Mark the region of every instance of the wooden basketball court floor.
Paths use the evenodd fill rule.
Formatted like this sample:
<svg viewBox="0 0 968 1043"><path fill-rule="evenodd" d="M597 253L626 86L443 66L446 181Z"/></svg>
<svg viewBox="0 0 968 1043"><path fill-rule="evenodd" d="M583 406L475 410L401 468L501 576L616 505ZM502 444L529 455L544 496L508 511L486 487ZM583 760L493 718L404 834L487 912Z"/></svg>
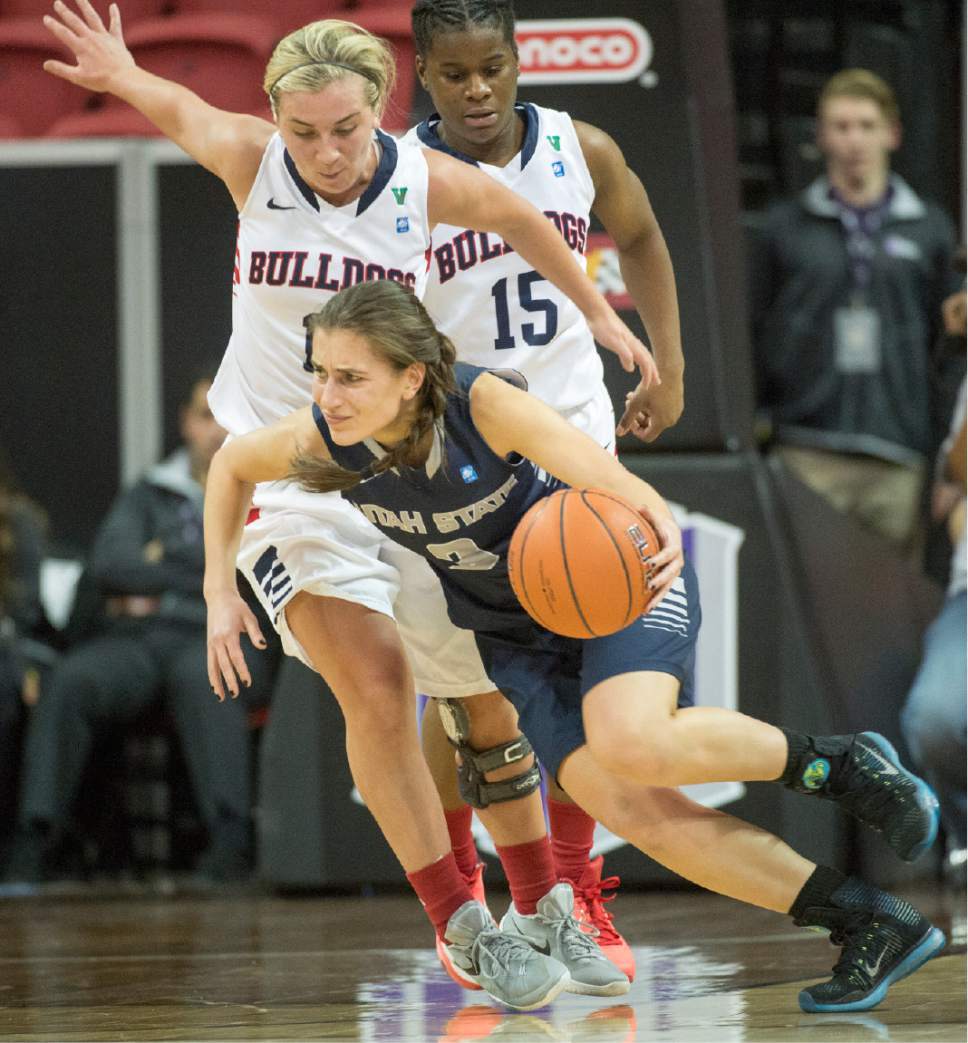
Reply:
<svg viewBox="0 0 968 1043"><path fill-rule="evenodd" d="M563 995L547 1008L527 1014L507 1013L478 992L466 992L451 982L436 963L429 928L414 898L407 896L285 898L256 892L197 896L98 890L0 898L0 1041L313 1040L394 1043L458 1043L487 1040L582 1043L783 1041L966 1040L965 898L934 887L899 889L946 931L949 947L915 976L894 987L881 1007L865 1014L809 1015L798 1010L799 987L826 976L836 953L824 937L794 928L787 918L747 908L717 896L682 892L622 892L612 908L637 957L638 975L629 995L615 999ZM493 911L504 911L505 895L491 895Z"/></svg>

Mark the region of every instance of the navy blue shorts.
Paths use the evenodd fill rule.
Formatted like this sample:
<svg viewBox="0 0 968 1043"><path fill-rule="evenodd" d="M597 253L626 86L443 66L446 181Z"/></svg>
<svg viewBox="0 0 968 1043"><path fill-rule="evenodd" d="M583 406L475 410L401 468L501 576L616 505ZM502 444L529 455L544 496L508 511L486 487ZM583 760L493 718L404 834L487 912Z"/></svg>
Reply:
<svg viewBox="0 0 968 1043"><path fill-rule="evenodd" d="M582 714L582 696L605 679L631 672L648 671L668 673L680 681L679 706L691 706L694 701L693 679L696 643L701 619L698 584L694 570L687 560L682 573L661 603L623 630L606 637L590 639L566 638L535 625L497 633L476 633L476 640L489 678L518 710L521 731L527 736L545 770L555 778L565 757L586 743Z"/></svg>

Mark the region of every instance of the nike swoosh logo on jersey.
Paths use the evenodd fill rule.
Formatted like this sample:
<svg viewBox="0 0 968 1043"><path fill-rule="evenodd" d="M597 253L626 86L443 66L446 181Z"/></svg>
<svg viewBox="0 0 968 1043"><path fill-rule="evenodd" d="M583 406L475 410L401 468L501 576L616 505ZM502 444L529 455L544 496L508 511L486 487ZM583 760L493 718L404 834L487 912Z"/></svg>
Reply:
<svg viewBox="0 0 968 1043"><path fill-rule="evenodd" d="M283 206L276 203L275 202L273 197L270 197L267 204L267 207L272 210L290 210L297 208L294 206Z"/></svg>

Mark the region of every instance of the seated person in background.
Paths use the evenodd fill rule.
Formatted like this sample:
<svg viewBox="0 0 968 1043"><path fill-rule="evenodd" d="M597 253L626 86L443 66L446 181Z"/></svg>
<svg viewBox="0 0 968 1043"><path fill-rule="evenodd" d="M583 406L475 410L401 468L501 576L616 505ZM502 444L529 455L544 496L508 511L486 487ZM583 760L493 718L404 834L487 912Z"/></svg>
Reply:
<svg viewBox="0 0 968 1043"><path fill-rule="evenodd" d="M8 843L15 814L22 738L27 705L37 698L39 660L53 659L54 651L35 639L41 634L44 617L40 599L40 569L45 543L45 519L40 509L20 493L4 454L0 451L0 857Z"/></svg>
<svg viewBox="0 0 968 1043"><path fill-rule="evenodd" d="M922 200L890 167L890 156L900 142L899 110L893 91L882 79L864 69L847 69L826 83L818 103L817 139L827 170L796 198L777 203L762 217L751 239L750 311L758 384L758 406L769 423L777 454L793 473L837 508L907 553L917 544L926 467L937 445L932 427L932 355L940 323L941 301L957 287L951 262L956 242L952 222L935 204Z"/></svg>
<svg viewBox="0 0 968 1043"><path fill-rule="evenodd" d="M5 874L7 881L37 881L50 877L51 858L70 824L74 804L94 741L112 727L132 720L161 698L172 711L198 809L210 839L197 867L199 874L215 880L245 877L250 867L250 745L246 701L219 703L212 695L206 667L206 609L202 594L204 564L202 523L203 495L209 464L225 435L209 411L206 396L212 379L208 376L193 383L181 413L182 446L119 496L98 531L89 564L90 576L104 599L105 616L97 634L72 647L55 668L32 713L27 732L16 837ZM268 697L268 678L254 676L250 697Z"/></svg>

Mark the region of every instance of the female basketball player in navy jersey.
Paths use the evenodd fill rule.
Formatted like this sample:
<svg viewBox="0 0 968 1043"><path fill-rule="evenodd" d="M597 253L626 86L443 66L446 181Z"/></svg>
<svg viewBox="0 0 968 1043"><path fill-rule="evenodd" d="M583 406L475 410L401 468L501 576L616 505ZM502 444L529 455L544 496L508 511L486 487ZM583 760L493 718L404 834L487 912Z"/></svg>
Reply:
<svg viewBox="0 0 968 1043"><path fill-rule="evenodd" d="M663 381L659 385L641 386L631 395L619 428L650 442L678 419L683 407L683 366L675 279L664 239L644 188L614 141L602 131L563 112L516 101L518 68L512 0L416 0L411 13L418 75L436 111L405 138L474 166L528 200L554 221L582 266L593 215L615 242L622 274L648 334ZM490 368L513 368L525 376L529 391L603 446L614 447L616 423L599 353L586 323L570 300L536 274L523 258L490 237L462 227L439 225L435 231L427 288L422 299L440 330L456 342L461 360ZM574 886L577 918L586 923L604 952L631 977L634 973L634 954L617 930L603 902L603 890L615 890L618 878L602 879L603 857L589 861L595 823L549 778L547 805L556 872ZM466 876L481 872L470 828L470 809L461 802L454 771L454 753L433 703L427 702L421 736L441 798L458 861ZM461 705L481 723L514 713L490 684ZM542 808L532 809L534 831L545 829Z"/></svg>
<svg viewBox="0 0 968 1043"><path fill-rule="evenodd" d="M124 44L118 7L112 3L108 28L88 0L77 0L77 12L58 0L44 24L75 57L75 64L46 61L46 70L93 91L109 91L133 105L226 185L239 211L232 336L209 399L220 424L236 437L283 416L306 400L310 384L302 317L325 295L364 279L388 278L423 291L431 228L440 221L496 233L577 302L599 340L650 381L657 375L651 357L592 286L555 230L537 210L478 171L447 157L392 140L377 126L392 83L393 61L386 44L348 22L315 22L281 40L269 62L264 82L276 122L214 109L190 91L138 68ZM337 497L309 497L289 481L259 486L238 561L279 630L286 650L313 666L328 680L346 720L348 754L356 783L411 880L441 937L451 916L473 897L450 852L446 827L418 742L412 706L413 680L392 619L399 577L409 569L427 573L422 560L402 554ZM240 618L234 600L219 587L207 589L214 633L234 632ZM430 625L446 617L439 611L412 638L427 643L425 657L443 659L449 638ZM459 685L466 665L458 654L450 656L447 681ZM404 582L403 587L433 598L433 585ZM373 649L373 656L359 657L359 647Z"/></svg>
<svg viewBox="0 0 968 1043"><path fill-rule="evenodd" d="M435 327L418 299L399 286L386 281L357 286L333 297L306 319L312 335L313 406L222 447L211 469L206 510L207 571L227 583L253 483L290 476L317 493L339 490L392 539L422 554L441 578L453 622L474 631L487 670L519 710L521 725L544 764L578 803L620 836L682 876L716 892L794 917L795 924L825 928L843 951L830 981L802 990L799 1004L808 1011L869 1009L881 1001L892 983L911 973L944 946L944 935L906 902L799 856L776 837L729 815L698 805L674 787L716 780L777 781L797 791L831 799L883 835L900 856L912 861L932 843L937 831L937 803L926 784L902 768L892 747L876 734L816 737L780 729L731 710L690 706L691 662L699 621L698 591L673 519L656 491L538 400L483 369L455 362L455 348ZM559 637L537 626L518 604L508 583L506 553L513 530L527 508L563 483L608 489L639 505L659 533L663 548L653 557L650 583L664 599L623 632L585 641ZM237 638L211 642L208 663L213 685L236 684ZM512 905L501 926L538 946L550 942L555 925L517 913Z"/></svg>

